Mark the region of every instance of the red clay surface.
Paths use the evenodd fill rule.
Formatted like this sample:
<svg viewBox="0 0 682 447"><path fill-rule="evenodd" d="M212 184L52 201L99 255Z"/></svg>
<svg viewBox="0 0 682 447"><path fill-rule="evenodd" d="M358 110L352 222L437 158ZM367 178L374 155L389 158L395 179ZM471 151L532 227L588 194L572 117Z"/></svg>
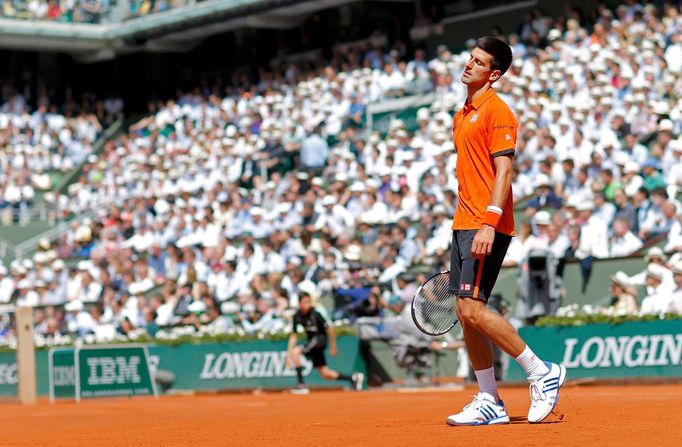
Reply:
<svg viewBox="0 0 682 447"><path fill-rule="evenodd" d="M321 391L302 396L276 392L261 394L182 396L164 396L157 400L150 398L89 400L82 403L62 402L53 405L43 402L33 407L23 407L14 403L0 405L0 445L42 446L131 445L160 446L183 445L360 446L458 446L581 445L656 446L679 445L682 434L682 385L650 385L646 386L609 386L563 387L557 409L559 414L549 423L530 425L525 421L529 397L525 388L502 389L502 395L512 420L511 425L484 427L447 427L444 418L468 402L474 389L455 392L422 392L418 393Z"/></svg>

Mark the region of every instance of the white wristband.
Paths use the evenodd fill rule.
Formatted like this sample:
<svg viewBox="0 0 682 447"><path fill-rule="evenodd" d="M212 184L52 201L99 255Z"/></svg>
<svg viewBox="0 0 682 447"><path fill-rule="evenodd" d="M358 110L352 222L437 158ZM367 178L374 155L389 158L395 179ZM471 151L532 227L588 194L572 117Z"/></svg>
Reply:
<svg viewBox="0 0 682 447"><path fill-rule="evenodd" d="M486 211L492 212L497 214L501 216L503 212L503 210L499 207L492 205L488 205L486 209Z"/></svg>

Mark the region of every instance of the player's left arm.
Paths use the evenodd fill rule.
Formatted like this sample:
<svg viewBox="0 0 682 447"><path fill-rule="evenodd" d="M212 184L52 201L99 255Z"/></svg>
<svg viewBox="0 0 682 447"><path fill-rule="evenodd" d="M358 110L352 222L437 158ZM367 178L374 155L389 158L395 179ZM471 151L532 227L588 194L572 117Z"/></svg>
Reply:
<svg viewBox="0 0 682 447"><path fill-rule="evenodd" d="M503 210L511 187L512 176L513 158L510 154L493 157L496 172L489 206L493 206ZM495 227L488 224L484 223L475 236L472 245L472 257L483 257L491 253L495 235Z"/></svg>
<svg viewBox="0 0 682 447"><path fill-rule="evenodd" d="M327 323L326 328L326 329L328 336L330 348L330 355L332 356L336 356L337 352L336 339L333 327Z"/></svg>

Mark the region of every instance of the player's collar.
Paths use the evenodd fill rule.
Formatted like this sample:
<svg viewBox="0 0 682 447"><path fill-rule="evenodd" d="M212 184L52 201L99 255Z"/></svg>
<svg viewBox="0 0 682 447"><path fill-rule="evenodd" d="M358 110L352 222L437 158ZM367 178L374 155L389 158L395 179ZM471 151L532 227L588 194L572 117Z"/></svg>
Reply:
<svg viewBox="0 0 682 447"><path fill-rule="evenodd" d="M472 108L476 110L477 110L481 107L483 103L495 94L495 91L491 86L486 92L470 104L465 104L464 108L467 109L467 108L471 109Z"/></svg>

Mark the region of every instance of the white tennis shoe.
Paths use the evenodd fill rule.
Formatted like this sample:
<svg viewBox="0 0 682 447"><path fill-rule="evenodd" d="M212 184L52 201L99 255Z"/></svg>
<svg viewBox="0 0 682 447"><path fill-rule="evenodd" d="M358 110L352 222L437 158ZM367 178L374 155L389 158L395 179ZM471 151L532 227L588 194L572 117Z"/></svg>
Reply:
<svg viewBox="0 0 682 447"><path fill-rule="evenodd" d="M550 371L541 378L535 381L530 381L529 392L530 392L531 404L528 414L528 423L538 423L544 420L551 412L555 407L558 401L558 396L560 388L564 382L566 377L566 369L564 366L549 362L545 362Z"/></svg>
<svg viewBox="0 0 682 447"><path fill-rule="evenodd" d="M362 390L364 382L364 374L359 372L356 372L352 374L352 385L354 389L358 391Z"/></svg>
<svg viewBox="0 0 682 447"><path fill-rule="evenodd" d="M480 392L475 397L472 403L466 405L460 413L449 416L446 420L447 424L452 426L485 425L506 424L510 422L510 419L505 408L502 400L496 403L494 397L487 393Z"/></svg>
<svg viewBox="0 0 682 447"><path fill-rule="evenodd" d="M300 395L306 395L310 393L310 391L304 384L300 384L296 386L296 387L289 390L291 394Z"/></svg>

